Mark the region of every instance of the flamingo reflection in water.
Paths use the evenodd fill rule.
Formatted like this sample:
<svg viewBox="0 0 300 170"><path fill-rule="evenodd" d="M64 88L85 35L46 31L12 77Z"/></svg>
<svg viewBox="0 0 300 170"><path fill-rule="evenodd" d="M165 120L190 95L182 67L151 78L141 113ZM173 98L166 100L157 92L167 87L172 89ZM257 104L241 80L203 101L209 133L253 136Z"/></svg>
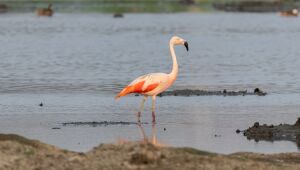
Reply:
<svg viewBox="0 0 300 170"><path fill-rule="evenodd" d="M142 123L140 122L137 123L137 124L140 135L142 139L137 141L138 142L144 144L151 144L155 146L161 147L168 146L165 144L161 143L157 141L157 137L156 124L154 123L152 123L151 132L152 130L151 137L150 139L149 139L146 134ZM118 143L120 144L131 143L131 141L127 141L123 139L119 139Z"/></svg>
<svg viewBox="0 0 300 170"><path fill-rule="evenodd" d="M136 124L138 125L140 133L143 139L142 141L145 143L149 143L154 145L157 146L163 146L163 145L157 142L156 131L156 125L154 122L152 125L152 132L150 141L149 139L148 139L146 134L145 133L144 129L141 123Z"/></svg>

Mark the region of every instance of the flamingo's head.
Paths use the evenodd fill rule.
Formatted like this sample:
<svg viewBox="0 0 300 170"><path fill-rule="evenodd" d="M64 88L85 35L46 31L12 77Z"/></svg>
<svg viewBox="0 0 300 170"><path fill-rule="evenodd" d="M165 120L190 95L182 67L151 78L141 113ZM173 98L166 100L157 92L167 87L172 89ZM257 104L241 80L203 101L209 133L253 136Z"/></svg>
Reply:
<svg viewBox="0 0 300 170"><path fill-rule="evenodd" d="M177 36L173 36L170 41L170 44L177 45L184 45L185 46L187 51L189 50L188 44L187 41Z"/></svg>

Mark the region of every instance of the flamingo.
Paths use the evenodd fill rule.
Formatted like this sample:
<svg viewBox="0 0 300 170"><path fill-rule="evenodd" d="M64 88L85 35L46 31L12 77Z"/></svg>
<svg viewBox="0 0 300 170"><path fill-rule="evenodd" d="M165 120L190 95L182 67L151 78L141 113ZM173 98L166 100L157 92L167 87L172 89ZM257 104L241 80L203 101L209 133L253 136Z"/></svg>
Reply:
<svg viewBox="0 0 300 170"><path fill-rule="evenodd" d="M179 45L183 45L185 46L187 51L189 50L187 41L177 36L173 36L170 40L169 44L170 52L172 57L173 65L172 70L169 74L163 73L152 73L144 75L139 77L134 80L116 95L115 99L119 99L121 97L131 93L136 93L140 94L144 96L141 103L139 110L137 113L137 118L138 122L140 122L141 112L142 112L144 108L144 104L149 95L150 96L152 97L152 121L154 124L155 120L155 104L156 96L160 93L164 91L172 85L176 79L178 74L178 66L176 57L174 49L174 46Z"/></svg>

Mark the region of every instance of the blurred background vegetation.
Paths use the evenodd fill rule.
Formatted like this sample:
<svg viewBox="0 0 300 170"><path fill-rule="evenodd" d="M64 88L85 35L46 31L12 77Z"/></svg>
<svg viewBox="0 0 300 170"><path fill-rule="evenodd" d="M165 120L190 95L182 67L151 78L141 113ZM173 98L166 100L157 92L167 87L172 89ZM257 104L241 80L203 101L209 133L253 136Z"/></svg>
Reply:
<svg viewBox="0 0 300 170"><path fill-rule="evenodd" d="M53 3L53 9L57 12L102 12L107 13L116 12L120 13L139 12L149 12L147 13L162 12L166 13L173 12L201 12L219 10L227 11L252 12L267 12L278 11L284 9L296 8L300 7L300 0L0 0L0 4L6 4L8 11L17 12L29 12L35 10L36 8L47 7L48 3Z"/></svg>

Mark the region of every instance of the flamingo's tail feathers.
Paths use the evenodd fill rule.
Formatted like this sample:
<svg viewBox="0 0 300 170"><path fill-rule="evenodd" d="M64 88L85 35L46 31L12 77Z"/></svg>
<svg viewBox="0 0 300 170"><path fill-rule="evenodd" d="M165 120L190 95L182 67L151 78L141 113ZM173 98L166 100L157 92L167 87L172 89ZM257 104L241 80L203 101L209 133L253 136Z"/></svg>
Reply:
<svg viewBox="0 0 300 170"><path fill-rule="evenodd" d="M115 96L116 101L117 100L122 97L128 94L133 92L134 88L132 86L128 86L124 88L119 94Z"/></svg>

